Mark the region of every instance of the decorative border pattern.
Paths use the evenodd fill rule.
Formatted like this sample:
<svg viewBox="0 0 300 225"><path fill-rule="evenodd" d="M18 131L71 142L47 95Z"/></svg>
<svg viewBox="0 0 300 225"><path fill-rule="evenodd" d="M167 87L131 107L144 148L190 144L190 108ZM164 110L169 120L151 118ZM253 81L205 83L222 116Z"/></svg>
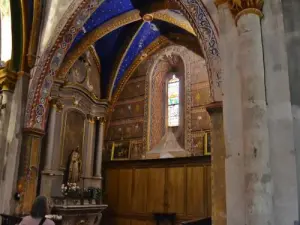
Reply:
<svg viewBox="0 0 300 225"><path fill-rule="evenodd" d="M57 73L66 53L70 47L76 35L90 16L103 1L104 0L83 0L79 6L69 18L55 41L54 45L46 49L40 59L38 64L33 72L33 74L30 85L25 117L25 128L32 129L45 130L46 116L48 108L48 99L53 82L53 78ZM220 100L222 95L221 86L221 70L219 49L216 28L202 2L198 0L173 0L176 1L196 32L202 44L207 62L208 71L211 88L214 101ZM61 26L65 23L61 23L57 26Z"/></svg>
<svg viewBox="0 0 300 225"><path fill-rule="evenodd" d="M222 74L221 62L221 58L219 50L218 30L213 22L202 1L198 0L174 0L180 7L183 13L191 24L195 31L200 41L207 64L208 73L209 77L211 92L212 97L213 101L220 101L222 98L222 92L221 87L222 83L221 72Z"/></svg>
<svg viewBox="0 0 300 225"><path fill-rule="evenodd" d="M25 113L25 127L33 129L44 130L45 128L46 116L48 108L50 91L53 83L53 80L63 60L65 55L70 47L77 34L82 28L82 27L87 20L103 1L104 0L83 0L79 6L68 20L60 33L53 46L47 48L39 61L39 65L37 65L30 83L26 112Z"/></svg>

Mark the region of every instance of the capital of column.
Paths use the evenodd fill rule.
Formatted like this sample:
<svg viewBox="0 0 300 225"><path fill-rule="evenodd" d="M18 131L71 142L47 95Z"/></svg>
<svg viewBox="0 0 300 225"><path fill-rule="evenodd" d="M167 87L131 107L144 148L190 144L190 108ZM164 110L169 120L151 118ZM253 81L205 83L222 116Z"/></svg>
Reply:
<svg viewBox="0 0 300 225"><path fill-rule="evenodd" d="M214 3L215 4L217 8L221 5L225 4L229 1L227 0L215 0Z"/></svg>
<svg viewBox="0 0 300 225"><path fill-rule="evenodd" d="M222 104L222 102L213 102L206 106L206 110L210 115L217 112L221 112L221 114L223 109Z"/></svg>
<svg viewBox="0 0 300 225"><path fill-rule="evenodd" d="M262 8L263 8L264 0L228 0L228 2L231 7L232 12L235 17L235 22L237 23L240 18L244 15L249 14L254 14L260 17L261 18L263 17Z"/></svg>
<svg viewBox="0 0 300 225"><path fill-rule="evenodd" d="M2 88L2 90L9 91L14 91L15 85L18 79L18 74L15 72L10 70L9 67L9 61L8 61L5 66L5 67L0 69L0 85Z"/></svg>
<svg viewBox="0 0 300 225"><path fill-rule="evenodd" d="M91 123L95 123L96 117L94 115L88 114L87 117L88 122Z"/></svg>
<svg viewBox="0 0 300 225"><path fill-rule="evenodd" d="M61 112L64 107L64 106L59 98L50 98L50 106L54 108L59 112Z"/></svg>
<svg viewBox="0 0 300 225"><path fill-rule="evenodd" d="M105 124L106 122L106 118L104 117L97 117L98 121L99 119L100 124Z"/></svg>

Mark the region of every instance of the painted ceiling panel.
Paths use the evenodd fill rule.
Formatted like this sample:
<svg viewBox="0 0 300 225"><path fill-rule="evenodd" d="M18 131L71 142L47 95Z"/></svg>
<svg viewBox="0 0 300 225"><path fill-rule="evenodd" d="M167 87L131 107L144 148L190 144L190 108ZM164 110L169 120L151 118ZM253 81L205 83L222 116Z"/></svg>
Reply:
<svg viewBox="0 0 300 225"><path fill-rule="evenodd" d="M133 38L132 42L129 46L121 64L114 84L114 89L115 89L125 72L133 62L135 58L139 55L144 48L145 48L159 36L160 36L160 31L157 26L153 23L145 22L141 27L134 38Z"/></svg>
<svg viewBox="0 0 300 225"><path fill-rule="evenodd" d="M108 34L102 38L98 40L95 44L95 48L100 59L102 68L102 75L101 73L102 82L101 80L102 88L101 86L102 92L102 96L106 95L109 82L113 67L117 56L124 43L124 41L128 35L128 34L132 33L132 28L133 30L137 23L133 23L122 27Z"/></svg>
<svg viewBox="0 0 300 225"><path fill-rule="evenodd" d="M83 30L79 32L77 36L74 41L73 45L78 42L84 37L85 33L89 33L90 32L104 23L115 17L120 15L133 9L134 9L134 6L132 5L131 0L105 0L100 6L92 15L85 24Z"/></svg>

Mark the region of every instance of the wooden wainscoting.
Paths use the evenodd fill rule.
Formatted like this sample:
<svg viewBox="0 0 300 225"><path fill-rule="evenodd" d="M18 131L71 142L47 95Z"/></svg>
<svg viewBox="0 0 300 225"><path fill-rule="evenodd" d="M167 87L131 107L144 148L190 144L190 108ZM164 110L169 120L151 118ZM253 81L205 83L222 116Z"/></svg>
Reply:
<svg viewBox="0 0 300 225"><path fill-rule="evenodd" d="M122 161L115 161L104 163L104 201L108 206L108 210L105 212L103 225L150 225L155 224L152 218L152 212L168 212L177 214L177 223L184 221L203 218L211 216L211 194L210 157L193 157L189 158L164 159L156 160Z"/></svg>

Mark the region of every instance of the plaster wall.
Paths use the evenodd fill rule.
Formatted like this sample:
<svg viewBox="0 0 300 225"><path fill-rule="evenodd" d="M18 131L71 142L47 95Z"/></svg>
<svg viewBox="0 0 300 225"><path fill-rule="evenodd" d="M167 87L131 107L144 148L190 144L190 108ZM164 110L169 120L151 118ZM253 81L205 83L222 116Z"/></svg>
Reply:
<svg viewBox="0 0 300 225"><path fill-rule="evenodd" d="M43 14L43 19L41 27L41 32L38 52L38 56L42 54L48 45L51 45L55 43L51 43L56 40L59 34L65 25L67 21L67 20L73 13L82 1L83 0L67 0L69 1L63 0L49 0L45 1L45 8Z"/></svg>

